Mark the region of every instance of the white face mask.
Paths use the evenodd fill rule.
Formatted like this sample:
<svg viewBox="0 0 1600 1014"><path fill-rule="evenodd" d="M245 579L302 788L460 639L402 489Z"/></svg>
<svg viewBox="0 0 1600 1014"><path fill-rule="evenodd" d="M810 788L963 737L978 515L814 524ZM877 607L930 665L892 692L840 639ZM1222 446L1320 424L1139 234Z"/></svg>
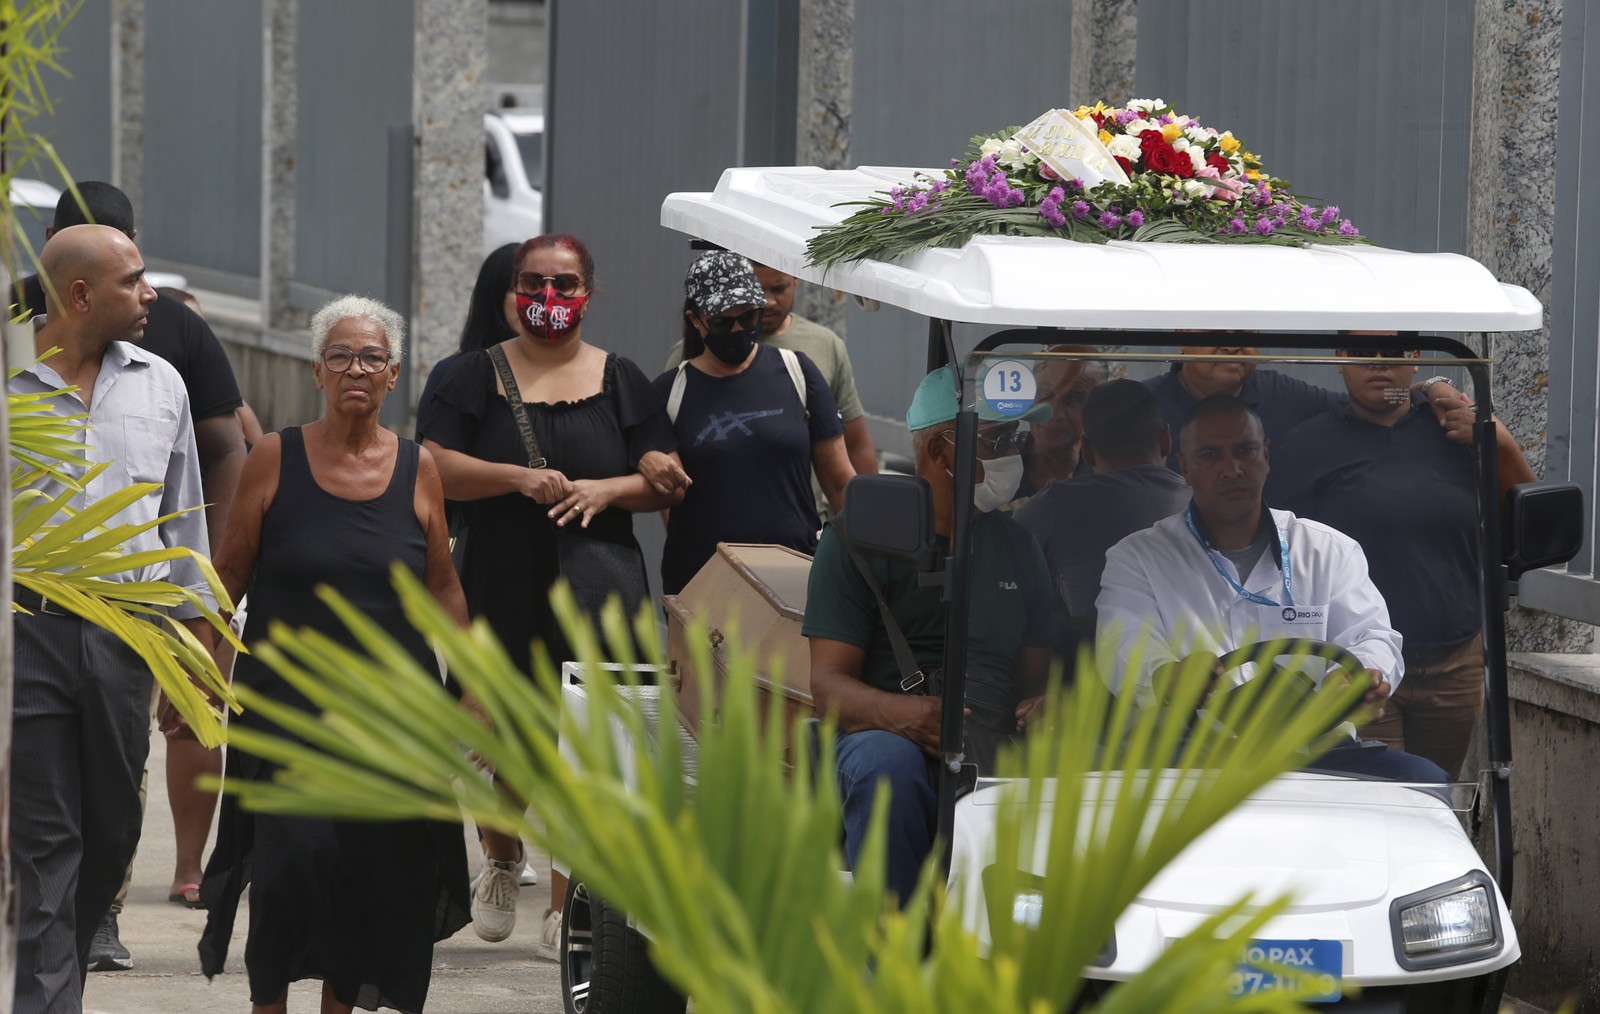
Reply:
<svg viewBox="0 0 1600 1014"><path fill-rule="evenodd" d="M1013 501L1020 486L1024 471L1024 464L1020 455L1010 455L982 462L985 475L984 481L974 488L974 505L980 513L988 513Z"/></svg>

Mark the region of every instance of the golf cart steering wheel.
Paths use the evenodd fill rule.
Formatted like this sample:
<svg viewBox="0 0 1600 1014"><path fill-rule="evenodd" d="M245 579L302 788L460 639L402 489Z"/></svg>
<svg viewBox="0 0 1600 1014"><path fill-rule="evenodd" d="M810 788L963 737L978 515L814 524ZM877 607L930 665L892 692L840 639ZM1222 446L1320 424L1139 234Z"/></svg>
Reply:
<svg viewBox="0 0 1600 1014"><path fill-rule="evenodd" d="M1333 643L1309 638L1290 638L1260 641L1227 652L1218 659L1219 675L1224 675L1249 663L1257 663L1260 669L1254 678L1271 677L1294 671L1277 663L1277 659L1283 656L1325 659L1352 681L1367 674L1367 666L1350 651Z"/></svg>

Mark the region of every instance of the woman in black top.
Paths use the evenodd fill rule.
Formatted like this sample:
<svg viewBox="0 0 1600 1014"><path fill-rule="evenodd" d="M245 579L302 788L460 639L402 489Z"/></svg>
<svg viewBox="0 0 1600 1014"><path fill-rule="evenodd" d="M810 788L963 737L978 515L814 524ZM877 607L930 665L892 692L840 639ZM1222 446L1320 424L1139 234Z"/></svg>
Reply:
<svg viewBox="0 0 1600 1014"><path fill-rule="evenodd" d="M466 353L434 394L424 422L424 446L437 456L447 498L465 502L468 534L461 577L471 614L485 618L517 663L532 672L531 641L541 641L557 665L574 657L552 614L548 591L556 579L566 577L583 609L594 612L612 592L619 595L631 616L648 597L645 564L633 532L633 512L658 510L677 503L687 478L675 464L675 441L660 398L634 363L585 341L583 318L594 289L594 262L581 241L563 234L527 240L517 252L512 294L517 306L517 336L487 350ZM487 940L505 939L514 927L521 852L516 840L484 829L484 842L490 861L474 892L475 929ZM670 464L677 491L664 494L636 470L651 453ZM500 358L522 403L537 449L532 454L524 439L496 358ZM552 909L559 911L565 882L552 877Z"/></svg>
<svg viewBox="0 0 1600 1014"><path fill-rule="evenodd" d="M663 592L677 593L711 557L718 542L775 543L809 553L815 550L819 526L810 480L813 465L835 514L842 508L844 485L854 473L843 445L843 428L831 391L813 363L805 355L760 344L759 316L768 299L748 260L737 254L718 250L698 258L686 278L684 317L702 346L696 355L656 378L655 387L668 404L684 466L694 479L681 504L670 512L662 566ZM686 340L686 355L695 347Z"/></svg>
<svg viewBox="0 0 1600 1014"><path fill-rule="evenodd" d="M1412 395L1416 366L1370 361L1374 353L1339 350L1351 363L1340 368L1350 401L1307 420L1272 445L1267 497L1270 504L1324 523L1352 537L1363 547L1373 582L1385 598L1394 627L1403 635L1404 673L1383 714L1363 730L1365 735L1435 762L1453 778L1459 776L1482 705L1484 686L1478 583L1476 477L1470 429L1448 423L1455 417L1471 425L1471 409L1458 393L1443 424L1423 396ZM1502 488L1534 478L1508 430L1496 423ZM1397 360L1413 353L1393 348L1381 356Z"/></svg>
<svg viewBox="0 0 1600 1014"><path fill-rule="evenodd" d="M313 590L328 584L399 641L426 670L438 671L433 651L406 619L390 576L397 561L420 577L441 605L466 625L465 601L449 558L439 474L430 453L378 425L379 408L397 378L404 324L396 313L374 300L351 296L335 300L313 316L314 378L327 399L323 417L312 423L267 435L249 454L215 566L235 602L249 588L245 642L259 641L274 622L310 629L353 647L356 640ZM433 944L466 924L469 898L461 826L430 821L352 822L248 813L226 796L216 843L201 890L209 915L200 947L203 971L215 976L224 966L239 897L250 883L249 932L245 957L254 1012L284 1011L288 983L308 977L323 980L322 1011L350 1011L353 1006L421 1012L429 987ZM314 713L311 703L253 654L238 658L233 679L273 699ZM230 777L260 780L273 776L275 765L236 750L226 756ZM233 719L243 725L285 732L253 711Z"/></svg>
<svg viewBox="0 0 1600 1014"><path fill-rule="evenodd" d="M464 354L484 349L515 337L516 303L514 296L513 279L518 244L508 243L491 252L482 263L469 300L468 310L459 339L457 351L439 360L430 371L418 400L417 439L421 441L433 394Z"/></svg>

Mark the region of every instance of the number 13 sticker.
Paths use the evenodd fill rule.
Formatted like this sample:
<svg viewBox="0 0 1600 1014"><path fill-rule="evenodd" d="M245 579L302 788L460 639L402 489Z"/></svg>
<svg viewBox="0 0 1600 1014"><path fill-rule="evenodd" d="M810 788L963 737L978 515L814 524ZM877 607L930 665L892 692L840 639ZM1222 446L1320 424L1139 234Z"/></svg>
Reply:
<svg viewBox="0 0 1600 1014"><path fill-rule="evenodd" d="M991 363L984 377L982 388L982 397L996 416L1002 418L1020 416L1033 405L1036 392L1036 382L1030 365L1021 361L1005 360Z"/></svg>

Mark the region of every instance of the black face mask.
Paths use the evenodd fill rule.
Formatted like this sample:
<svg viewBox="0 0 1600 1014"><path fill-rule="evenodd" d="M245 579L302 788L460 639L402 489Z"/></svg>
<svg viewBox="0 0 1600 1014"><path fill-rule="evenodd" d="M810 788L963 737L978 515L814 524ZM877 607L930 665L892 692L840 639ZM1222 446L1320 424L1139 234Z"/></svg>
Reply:
<svg viewBox="0 0 1600 1014"><path fill-rule="evenodd" d="M703 339L705 346L717 359L730 366L740 365L747 359L759 336L758 327L721 333L713 331L706 334Z"/></svg>

